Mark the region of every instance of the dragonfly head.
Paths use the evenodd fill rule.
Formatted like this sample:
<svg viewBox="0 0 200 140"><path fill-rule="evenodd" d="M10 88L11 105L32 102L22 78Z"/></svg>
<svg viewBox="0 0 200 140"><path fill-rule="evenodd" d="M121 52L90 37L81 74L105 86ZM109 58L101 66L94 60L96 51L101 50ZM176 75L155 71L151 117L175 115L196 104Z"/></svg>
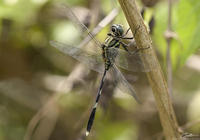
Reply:
<svg viewBox="0 0 200 140"><path fill-rule="evenodd" d="M118 24L113 24L111 27L111 32L116 36L122 36L124 32L123 27L122 25Z"/></svg>

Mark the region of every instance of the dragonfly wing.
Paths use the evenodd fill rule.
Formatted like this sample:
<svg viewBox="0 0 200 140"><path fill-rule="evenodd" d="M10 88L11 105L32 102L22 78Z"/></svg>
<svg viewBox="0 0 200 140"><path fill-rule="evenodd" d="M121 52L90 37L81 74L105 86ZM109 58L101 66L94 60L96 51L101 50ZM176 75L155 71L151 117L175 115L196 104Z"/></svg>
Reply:
<svg viewBox="0 0 200 140"><path fill-rule="evenodd" d="M135 72L148 72L156 68L158 66L154 63L154 56L153 58L150 54L141 52L140 51L132 54L129 54L128 52L121 49L118 49L119 52L115 60L115 64L120 67L127 70ZM146 60L144 62L140 59L143 58Z"/></svg>
<svg viewBox="0 0 200 140"><path fill-rule="evenodd" d="M54 47L61 51L63 53L71 56L82 63L86 65L91 69L100 73L103 73L104 69L104 67L102 57L101 55L94 55L90 54L84 50L80 48L78 48L74 46L62 43L55 41L50 41L50 44Z"/></svg>
<svg viewBox="0 0 200 140"><path fill-rule="evenodd" d="M138 97L137 96L136 92L132 86L130 84L125 78L118 68L117 69L116 65L114 65L109 69L111 70L109 70L111 74L115 81L113 82L116 83L117 83L117 87L122 91L133 96L138 103L141 103Z"/></svg>
<svg viewBox="0 0 200 140"><path fill-rule="evenodd" d="M97 46L101 47L101 43L95 38L96 32L94 34L86 27L87 26L83 24L78 18L70 7L66 5L57 5L63 9L63 14L64 12L66 16L76 25L80 28L81 28L83 32L85 31L87 32L89 37L94 41Z"/></svg>

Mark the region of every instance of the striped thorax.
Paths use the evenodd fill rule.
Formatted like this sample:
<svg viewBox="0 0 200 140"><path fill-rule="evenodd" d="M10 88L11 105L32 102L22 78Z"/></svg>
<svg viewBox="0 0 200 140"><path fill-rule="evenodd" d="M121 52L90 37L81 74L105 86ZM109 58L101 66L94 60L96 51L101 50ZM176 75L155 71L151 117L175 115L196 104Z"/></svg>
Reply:
<svg viewBox="0 0 200 140"><path fill-rule="evenodd" d="M114 24L111 26L111 30L107 37L102 45L102 56L104 60L105 65L105 69L108 70L110 66L114 63L115 58L117 55L116 49L111 49L114 48L119 48L120 44L120 42L119 42L121 37L122 37L124 30L123 32L123 28L122 25L118 24Z"/></svg>

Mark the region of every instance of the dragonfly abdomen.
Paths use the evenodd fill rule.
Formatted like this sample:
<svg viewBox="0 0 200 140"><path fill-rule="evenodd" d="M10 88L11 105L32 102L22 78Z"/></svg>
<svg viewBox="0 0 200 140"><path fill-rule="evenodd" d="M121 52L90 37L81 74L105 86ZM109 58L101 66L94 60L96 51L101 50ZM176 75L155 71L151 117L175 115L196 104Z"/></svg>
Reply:
<svg viewBox="0 0 200 140"><path fill-rule="evenodd" d="M102 46L102 55L104 62L105 66L105 70L108 70L111 65L111 64L110 60L108 56L108 50L109 52L108 47L108 45L107 47L104 43Z"/></svg>

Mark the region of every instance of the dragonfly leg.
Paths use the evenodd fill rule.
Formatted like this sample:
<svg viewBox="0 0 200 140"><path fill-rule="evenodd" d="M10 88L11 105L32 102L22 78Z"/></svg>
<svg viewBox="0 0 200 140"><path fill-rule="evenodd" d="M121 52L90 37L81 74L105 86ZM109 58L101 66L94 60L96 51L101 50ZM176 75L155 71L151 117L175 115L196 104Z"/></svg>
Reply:
<svg viewBox="0 0 200 140"><path fill-rule="evenodd" d="M149 46L145 48L138 48L134 51L130 53L133 54L137 53L142 50L149 49L150 47Z"/></svg>
<svg viewBox="0 0 200 140"><path fill-rule="evenodd" d="M123 42L118 42L121 44L125 51L127 51L130 55L131 53L128 49L127 47L129 47L129 45Z"/></svg>
<svg viewBox="0 0 200 140"><path fill-rule="evenodd" d="M124 39L133 39L134 37L124 37L129 33L127 32L131 29L129 28L126 32L121 38ZM137 31L140 27L140 24L136 29L134 33L134 36L136 35Z"/></svg>
<svg viewBox="0 0 200 140"><path fill-rule="evenodd" d="M105 69L104 73L101 80L100 87L99 87L96 99L95 104L93 107L92 112L91 112L87 126L86 136L88 136L92 127L95 116L97 105L98 107L98 102L100 98L103 87L104 82L107 70Z"/></svg>
<svg viewBox="0 0 200 140"><path fill-rule="evenodd" d="M118 36L115 36L110 33L106 34L109 36L120 39L128 39L126 40L130 39L130 40L134 38L135 37L125 37L130 29L131 28L129 28L126 33L122 36L116 37Z"/></svg>
<svg viewBox="0 0 200 140"><path fill-rule="evenodd" d="M133 39L133 37L125 37L128 33L130 31L130 27L126 32L121 38L122 39Z"/></svg>
<svg viewBox="0 0 200 140"><path fill-rule="evenodd" d="M122 37L122 38L126 36L130 30L130 27L126 32Z"/></svg>
<svg viewBox="0 0 200 140"><path fill-rule="evenodd" d="M126 40L130 39L130 40L134 38L135 37L122 37L122 39L128 39Z"/></svg>

